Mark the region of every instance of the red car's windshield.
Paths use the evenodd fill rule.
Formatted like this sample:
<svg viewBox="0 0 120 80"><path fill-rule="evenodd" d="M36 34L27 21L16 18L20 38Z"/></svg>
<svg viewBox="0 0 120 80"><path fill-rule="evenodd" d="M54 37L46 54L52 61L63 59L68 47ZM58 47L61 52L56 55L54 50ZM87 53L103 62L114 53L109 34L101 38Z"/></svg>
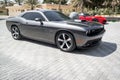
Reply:
<svg viewBox="0 0 120 80"><path fill-rule="evenodd" d="M92 16L90 14L86 13L81 13L80 16Z"/></svg>

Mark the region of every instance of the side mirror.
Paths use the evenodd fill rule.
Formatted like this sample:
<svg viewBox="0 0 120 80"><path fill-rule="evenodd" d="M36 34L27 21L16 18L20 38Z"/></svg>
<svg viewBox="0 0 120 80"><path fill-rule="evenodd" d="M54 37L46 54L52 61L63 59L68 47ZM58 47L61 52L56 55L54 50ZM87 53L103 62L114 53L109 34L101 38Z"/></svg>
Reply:
<svg viewBox="0 0 120 80"><path fill-rule="evenodd" d="M42 19L38 18L35 18L35 21L39 21L42 26L43 24L43 23Z"/></svg>

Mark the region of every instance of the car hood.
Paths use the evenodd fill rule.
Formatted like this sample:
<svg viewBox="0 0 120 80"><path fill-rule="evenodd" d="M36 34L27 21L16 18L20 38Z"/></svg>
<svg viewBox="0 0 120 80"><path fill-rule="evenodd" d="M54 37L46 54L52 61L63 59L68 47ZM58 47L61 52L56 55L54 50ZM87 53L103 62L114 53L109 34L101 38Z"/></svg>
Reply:
<svg viewBox="0 0 120 80"><path fill-rule="evenodd" d="M65 21L66 24L77 26L84 27L91 27L95 28L95 27L99 28L99 27L103 26L103 25L97 22L88 22L90 21L83 22L79 20L72 20L70 21Z"/></svg>
<svg viewBox="0 0 120 80"><path fill-rule="evenodd" d="M99 18L104 18L102 16L96 15L97 16L93 16Z"/></svg>
<svg viewBox="0 0 120 80"><path fill-rule="evenodd" d="M98 16L93 16L98 19L100 18L105 19L107 18L100 16L96 15Z"/></svg>

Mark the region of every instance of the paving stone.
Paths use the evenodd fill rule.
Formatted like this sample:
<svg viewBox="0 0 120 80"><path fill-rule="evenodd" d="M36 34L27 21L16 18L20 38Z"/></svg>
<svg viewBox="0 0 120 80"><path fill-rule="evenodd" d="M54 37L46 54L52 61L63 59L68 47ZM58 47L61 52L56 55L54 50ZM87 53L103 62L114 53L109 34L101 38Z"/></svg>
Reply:
<svg viewBox="0 0 120 80"><path fill-rule="evenodd" d="M20 40L16 40L12 39L11 34L7 29L5 24L5 20L1 20L0 23L0 71L0 80L119 80L120 78L120 31L119 22L112 23L112 22L106 25L105 26L106 32L103 38L103 41L100 46L93 48L92 48L85 50L76 49L76 50L70 53L66 52L60 51L56 46L42 42L26 39Z"/></svg>

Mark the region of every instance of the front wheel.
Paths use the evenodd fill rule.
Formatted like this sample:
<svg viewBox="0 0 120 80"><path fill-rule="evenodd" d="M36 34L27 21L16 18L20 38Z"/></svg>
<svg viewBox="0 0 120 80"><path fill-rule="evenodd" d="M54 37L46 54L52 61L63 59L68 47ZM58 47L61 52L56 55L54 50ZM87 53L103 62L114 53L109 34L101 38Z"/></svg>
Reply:
<svg viewBox="0 0 120 80"><path fill-rule="evenodd" d="M66 32L62 32L58 34L56 38L56 44L58 47L59 48L63 51L67 52L72 51L74 50L76 46L74 38L70 33Z"/></svg>
<svg viewBox="0 0 120 80"><path fill-rule="evenodd" d="M11 31L12 37L16 40L17 40L21 39L21 35L18 27L17 26L13 26L11 27Z"/></svg>

